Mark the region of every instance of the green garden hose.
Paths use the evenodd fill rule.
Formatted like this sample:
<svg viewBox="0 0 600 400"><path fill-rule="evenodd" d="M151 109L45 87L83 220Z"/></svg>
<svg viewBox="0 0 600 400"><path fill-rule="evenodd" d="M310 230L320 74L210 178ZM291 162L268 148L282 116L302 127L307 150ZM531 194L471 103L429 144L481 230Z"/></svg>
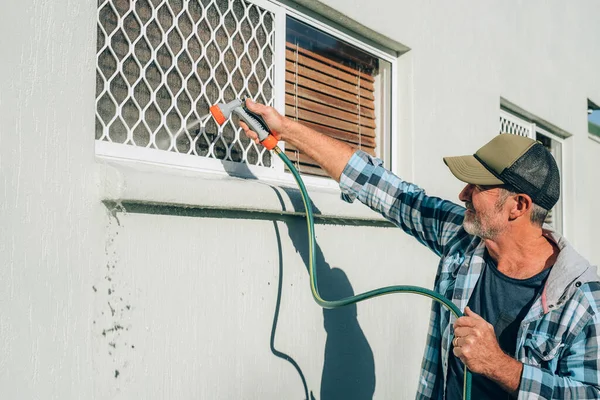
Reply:
<svg viewBox="0 0 600 400"><path fill-rule="evenodd" d="M284 152L277 145L273 149L286 165L292 173L300 189L306 213L306 217L309 237L309 271L311 290L313 297L317 304L324 308L331 309L355 303L371 298L393 293L410 293L426 296L444 305L458 318L462 316L462 313L457 306L441 295L431 290L416 286L401 285L385 287L373 290L360 294L333 301L327 301L322 298L319 293L317 281L317 276L315 272L315 243L314 222L311 204L306 188L298 172ZM463 400L470 400L471 396L471 372L465 367L463 390Z"/></svg>

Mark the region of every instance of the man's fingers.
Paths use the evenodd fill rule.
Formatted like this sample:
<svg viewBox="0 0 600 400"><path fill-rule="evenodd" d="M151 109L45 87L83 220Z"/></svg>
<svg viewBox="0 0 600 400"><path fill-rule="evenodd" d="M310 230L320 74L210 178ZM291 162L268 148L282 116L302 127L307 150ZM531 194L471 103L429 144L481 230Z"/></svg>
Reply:
<svg viewBox="0 0 600 400"><path fill-rule="evenodd" d="M473 329L469 327L460 327L454 329L454 336L457 337L464 337L469 335L473 333Z"/></svg>
<svg viewBox="0 0 600 400"><path fill-rule="evenodd" d="M249 98L247 98L246 101L246 105L250 111L252 111L262 115L268 109L265 105L255 102Z"/></svg>
<svg viewBox="0 0 600 400"><path fill-rule="evenodd" d="M251 131L247 124L244 121L240 120L239 123L240 127L244 130L244 132L249 138L253 139L258 136L257 135L255 132Z"/></svg>
<svg viewBox="0 0 600 400"><path fill-rule="evenodd" d="M474 312L467 306L465 309L465 315L469 317L471 317L477 319L483 320L483 318L479 315Z"/></svg>
<svg viewBox="0 0 600 400"><path fill-rule="evenodd" d="M453 347L453 354L458 358L464 363L464 358L463 360L464 354L464 352L462 348L460 347Z"/></svg>
<svg viewBox="0 0 600 400"><path fill-rule="evenodd" d="M254 141L257 145L258 144L260 143L258 137L258 135L249 128L246 123L240 120L239 123L240 126L244 131L247 137Z"/></svg>
<svg viewBox="0 0 600 400"><path fill-rule="evenodd" d="M477 322L478 321L474 318L469 316L464 316L457 319L454 324L455 330L459 327L472 327L476 326Z"/></svg>

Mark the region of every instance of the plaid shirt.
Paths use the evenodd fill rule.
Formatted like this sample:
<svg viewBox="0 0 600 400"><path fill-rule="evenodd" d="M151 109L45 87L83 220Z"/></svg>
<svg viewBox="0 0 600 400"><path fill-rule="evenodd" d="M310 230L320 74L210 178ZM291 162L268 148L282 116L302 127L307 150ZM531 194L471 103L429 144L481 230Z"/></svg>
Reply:
<svg viewBox="0 0 600 400"><path fill-rule="evenodd" d="M560 253L549 275L542 293L535 301L521 323L516 345L516 352L512 356L524 364L519 390L519 399L600 399L600 315L598 311L600 303L600 283L595 268L575 252L565 239L548 229L544 229L544 235L558 245ZM350 202L357 198L414 237L441 257L433 289L442 294L463 310L466 306L485 265L485 245L480 238L468 234L462 227L465 209L451 202L426 195L424 191L415 185L405 182L382 167L380 160L358 150L343 171L340 181L343 200ZM427 341L417 395L417 399L440 399L444 398L449 351L453 334L454 315L437 302L433 302Z"/></svg>

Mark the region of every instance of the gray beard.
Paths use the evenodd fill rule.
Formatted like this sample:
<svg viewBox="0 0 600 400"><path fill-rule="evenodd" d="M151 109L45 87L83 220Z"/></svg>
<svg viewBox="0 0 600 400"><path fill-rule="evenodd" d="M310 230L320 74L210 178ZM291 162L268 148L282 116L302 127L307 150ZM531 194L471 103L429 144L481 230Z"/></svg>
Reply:
<svg viewBox="0 0 600 400"><path fill-rule="evenodd" d="M483 239L495 239L499 234L501 230L490 227L484 229L479 221L472 217L467 221L466 216L463 222L463 226L466 232L472 235L479 237Z"/></svg>

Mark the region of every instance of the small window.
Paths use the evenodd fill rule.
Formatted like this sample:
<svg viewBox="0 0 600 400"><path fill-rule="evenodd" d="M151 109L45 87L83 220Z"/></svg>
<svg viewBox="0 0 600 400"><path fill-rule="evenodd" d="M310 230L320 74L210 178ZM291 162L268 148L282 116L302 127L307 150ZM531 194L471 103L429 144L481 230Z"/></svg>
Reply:
<svg viewBox="0 0 600 400"><path fill-rule="evenodd" d="M557 203L548 213L545 223L553 227L557 232L562 233L563 229L563 185L562 180L564 179L563 170L563 138L560 137L555 130L540 123L533 119L509 110L503 108L500 113L500 125L499 134L508 133L528 137L536 140L542 143L554 157L559 168L561 179L561 195Z"/></svg>
<svg viewBox="0 0 600 400"><path fill-rule="evenodd" d="M208 115L212 104L250 97L264 104L279 107L280 111L324 133L345 141L389 162L391 122L391 68L394 58L330 27L273 1L259 0L98 0L96 84L96 149L98 155L212 169L243 171L239 164L251 166L251 174L286 177L283 164L267 150L246 138L233 117L220 127ZM311 160L288 146L285 150L304 174L324 175Z"/></svg>
<svg viewBox="0 0 600 400"><path fill-rule="evenodd" d="M590 100L588 100L588 131L591 137L596 139L600 141L600 107Z"/></svg>

